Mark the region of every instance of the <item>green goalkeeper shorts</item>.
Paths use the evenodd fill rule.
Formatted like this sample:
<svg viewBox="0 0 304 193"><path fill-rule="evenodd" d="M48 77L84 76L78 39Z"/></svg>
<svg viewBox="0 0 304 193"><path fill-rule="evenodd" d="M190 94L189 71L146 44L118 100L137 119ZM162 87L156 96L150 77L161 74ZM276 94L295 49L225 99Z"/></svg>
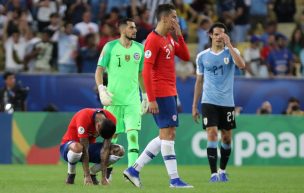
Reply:
<svg viewBox="0 0 304 193"><path fill-rule="evenodd" d="M135 105L122 105L108 106L104 107L105 109L109 111L115 116L117 121L116 128L116 134L127 132L129 130L140 130L141 128L141 106L137 104Z"/></svg>

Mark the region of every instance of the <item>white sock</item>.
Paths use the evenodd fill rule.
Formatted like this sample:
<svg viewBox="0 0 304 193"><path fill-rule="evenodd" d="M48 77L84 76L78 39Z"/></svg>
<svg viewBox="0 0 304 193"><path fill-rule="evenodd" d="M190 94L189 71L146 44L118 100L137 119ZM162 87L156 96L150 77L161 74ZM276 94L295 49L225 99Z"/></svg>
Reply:
<svg viewBox="0 0 304 193"><path fill-rule="evenodd" d="M161 145L161 151L164 161L168 174L169 175L171 179L179 178L177 168L177 164L175 151L174 146L174 141L162 140Z"/></svg>
<svg viewBox="0 0 304 193"><path fill-rule="evenodd" d="M90 174L95 175L96 175L97 172L101 171L101 164L94 164L90 169Z"/></svg>
<svg viewBox="0 0 304 193"><path fill-rule="evenodd" d="M156 155L157 156L160 151L161 147L161 141L159 137L157 137L155 138L149 142L149 143L136 161L133 166L138 172L143 168L143 166L153 159Z"/></svg>
<svg viewBox="0 0 304 193"><path fill-rule="evenodd" d="M83 152L79 153L76 153L70 150L69 150L67 154L68 164L68 173L71 174L75 174L76 172L76 163L81 159L82 153Z"/></svg>
<svg viewBox="0 0 304 193"><path fill-rule="evenodd" d="M226 171L219 168L218 171L219 174L226 173Z"/></svg>

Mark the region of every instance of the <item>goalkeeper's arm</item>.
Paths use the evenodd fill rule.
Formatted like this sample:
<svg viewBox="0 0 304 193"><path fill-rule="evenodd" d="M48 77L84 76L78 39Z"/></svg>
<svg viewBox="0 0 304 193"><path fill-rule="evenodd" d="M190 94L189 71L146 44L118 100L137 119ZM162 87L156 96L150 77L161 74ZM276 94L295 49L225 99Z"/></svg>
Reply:
<svg viewBox="0 0 304 193"><path fill-rule="evenodd" d="M95 74L95 81L98 88L100 100L102 104L102 105L106 106L111 105L112 101L112 97L113 95L108 90L107 92L107 87L103 85L103 67L97 66Z"/></svg>

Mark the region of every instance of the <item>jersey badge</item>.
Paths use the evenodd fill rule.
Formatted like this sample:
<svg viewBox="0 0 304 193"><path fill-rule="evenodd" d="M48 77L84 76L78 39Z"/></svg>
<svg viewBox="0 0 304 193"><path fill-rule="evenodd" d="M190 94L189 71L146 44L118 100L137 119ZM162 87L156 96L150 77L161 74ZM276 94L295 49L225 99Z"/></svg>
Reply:
<svg viewBox="0 0 304 193"><path fill-rule="evenodd" d="M224 62L227 66L229 63L229 58L228 57L224 57Z"/></svg>
<svg viewBox="0 0 304 193"><path fill-rule="evenodd" d="M152 56L152 52L150 50L146 50L145 53L145 58L147 58L147 59L151 57Z"/></svg>
<svg viewBox="0 0 304 193"><path fill-rule="evenodd" d="M176 121L177 119L177 115L173 115L172 117L173 121Z"/></svg>
<svg viewBox="0 0 304 193"><path fill-rule="evenodd" d="M135 60L139 60L140 56L140 54L138 53L134 53L134 58Z"/></svg>
<svg viewBox="0 0 304 193"><path fill-rule="evenodd" d="M204 125L207 125L208 121L208 118L206 116L203 120Z"/></svg>
<svg viewBox="0 0 304 193"><path fill-rule="evenodd" d="M125 60L127 63L130 59L130 55L125 55Z"/></svg>
<svg viewBox="0 0 304 193"><path fill-rule="evenodd" d="M85 130L81 125L79 128L78 126L78 133L80 134L84 134Z"/></svg>

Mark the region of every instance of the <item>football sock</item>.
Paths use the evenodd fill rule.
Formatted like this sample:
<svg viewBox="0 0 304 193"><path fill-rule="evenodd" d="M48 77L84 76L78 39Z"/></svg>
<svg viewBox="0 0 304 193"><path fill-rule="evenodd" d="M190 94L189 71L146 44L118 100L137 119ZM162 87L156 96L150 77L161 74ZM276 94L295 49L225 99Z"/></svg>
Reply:
<svg viewBox="0 0 304 193"><path fill-rule="evenodd" d="M68 173L71 174L75 174L76 172L76 163L81 159L82 153L83 152L79 153L76 153L70 150L69 150L67 154L68 166Z"/></svg>
<svg viewBox="0 0 304 193"><path fill-rule="evenodd" d="M207 154L210 168L211 172L212 173L210 174L217 173L217 143L218 145L217 141L208 141L207 144Z"/></svg>
<svg viewBox="0 0 304 193"><path fill-rule="evenodd" d="M155 138L149 142L149 143L136 161L133 166L135 169L135 170L139 172L143 167L146 164L150 161L156 156L157 156L160 151L161 147L161 141L159 137L157 137Z"/></svg>
<svg viewBox="0 0 304 193"><path fill-rule="evenodd" d="M220 162L220 168L221 170L225 170L226 167L231 153L231 146L230 144L226 144L222 143L220 150L221 155Z"/></svg>
<svg viewBox="0 0 304 193"><path fill-rule="evenodd" d="M175 152L174 145L174 141L164 140L162 140L161 145L161 151L165 164L168 174L169 175L171 179L179 178L177 168L177 164Z"/></svg>
<svg viewBox="0 0 304 193"><path fill-rule="evenodd" d="M137 160L139 152L138 135L138 131L136 130L131 130L127 132L128 149L128 167L132 166L135 162Z"/></svg>

